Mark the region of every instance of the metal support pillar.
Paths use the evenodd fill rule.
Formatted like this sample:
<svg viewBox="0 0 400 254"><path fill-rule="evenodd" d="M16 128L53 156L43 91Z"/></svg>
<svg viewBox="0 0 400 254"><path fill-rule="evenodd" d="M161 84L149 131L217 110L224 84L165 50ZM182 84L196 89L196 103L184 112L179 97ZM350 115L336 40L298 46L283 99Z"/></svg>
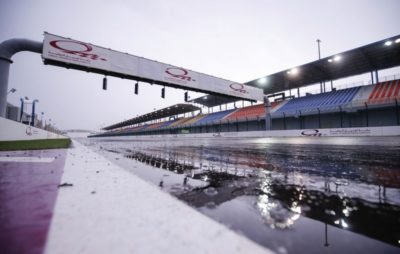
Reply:
<svg viewBox="0 0 400 254"><path fill-rule="evenodd" d="M38 100L34 100L33 102L32 109L31 121L30 125L33 126L34 126L35 122L35 103L39 102Z"/></svg>
<svg viewBox="0 0 400 254"><path fill-rule="evenodd" d="M375 84L374 79L374 73L375 72L371 71L371 84Z"/></svg>
<svg viewBox="0 0 400 254"><path fill-rule="evenodd" d="M269 131L270 129L271 131L271 104L267 96L264 96L264 100L265 114L265 130Z"/></svg>
<svg viewBox="0 0 400 254"><path fill-rule="evenodd" d="M397 98L395 98L395 105L396 117L397 125L400 125L400 120L399 111L399 107Z"/></svg>
<svg viewBox="0 0 400 254"><path fill-rule="evenodd" d="M21 104L20 110L20 114L19 121L22 122L23 115L24 103L24 99L22 98L20 98Z"/></svg>
<svg viewBox="0 0 400 254"><path fill-rule="evenodd" d="M24 39L12 39L4 41L0 44L0 117L6 117L7 97L8 85L8 81L10 66L13 61L11 59L14 54L23 51L29 51L42 54L43 43L35 41Z"/></svg>
<svg viewBox="0 0 400 254"><path fill-rule="evenodd" d="M237 117L236 120L236 132L239 132L239 123Z"/></svg>
<svg viewBox="0 0 400 254"><path fill-rule="evenodd" d="M375 70L376 84L380 83L379 82L378 70Z"/></svg>
<svg viewBox="0 0 400 254"><path fill-rule="evenodd" d="M286 115L284 111L283 113L283 120L284 130L288 129L287 128L286 119Z"/></svg>
<svg viewBox="0 0 400 254"><path fill-rule="evenodd" d="M321 40L319 39L316 40L318 47L318 58L320 61L321 57L321 53L320 46ZM323 86L321 81L320 84L320 93L323 93Z"/></svg>
<svg viewBox="0 0 400 254"><path fill-rule="evenodd" d="M318 128L321 128L321 117L320 110L321 109L317 108L318 112Z"/></svg>
<svg viewBox="0 0 400 254"><path fill-rule="evenodd" d="M300 129L303 129L302 117L301 110L299 110L299 119Z"/></svg>

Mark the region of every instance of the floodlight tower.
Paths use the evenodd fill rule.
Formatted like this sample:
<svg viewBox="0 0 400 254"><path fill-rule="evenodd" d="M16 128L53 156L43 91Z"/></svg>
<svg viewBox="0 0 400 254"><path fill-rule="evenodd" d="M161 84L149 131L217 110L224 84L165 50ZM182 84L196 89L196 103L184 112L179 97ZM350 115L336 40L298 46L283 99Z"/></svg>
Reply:
<svg viewBox="0 0 400 254"><path fill-rule="evenodd" d="M319 39L316 40L318 47L318 57L319 61L321 59L321 55L320 46L321 40ZM320 92L322 93L323 91L322 80L320 83Z"/></svg>

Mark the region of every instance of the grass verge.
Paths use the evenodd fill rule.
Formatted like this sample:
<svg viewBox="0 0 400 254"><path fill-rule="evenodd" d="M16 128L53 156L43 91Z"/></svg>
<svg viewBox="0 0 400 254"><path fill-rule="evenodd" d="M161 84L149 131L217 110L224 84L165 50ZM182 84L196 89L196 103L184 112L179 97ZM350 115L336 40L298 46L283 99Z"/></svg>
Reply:
<svg viewBox="0 0 400 254"><path fill-rule="evenodd" d="M31 150L48 149L67 148L71 145L71 140L69 139L42 139L40 140L32 140L10 141L0 141L0 151L25 150Z"/></svg>

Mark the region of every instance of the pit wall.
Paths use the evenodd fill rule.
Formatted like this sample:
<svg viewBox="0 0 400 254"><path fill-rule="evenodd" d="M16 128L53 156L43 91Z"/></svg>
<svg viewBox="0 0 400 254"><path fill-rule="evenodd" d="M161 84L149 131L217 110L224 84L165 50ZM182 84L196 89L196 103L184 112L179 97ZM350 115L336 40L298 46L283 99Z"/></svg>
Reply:
<svg viewBox="0 0 400 254"><path fill-rule="evenodd" d="M4 118L0 117L0 141L12 141L33 140L56 139L68 139L65 136L46 131L41 129L23 124L19 122L14 121Z"/></svg>
<svg viewBox="0 0 400 254"><path fill-rule="evenodd" d="M96 139L123 140L130 139L134 140L138 139L159 138L191 138L214 137L239 137L243 138L260 137L308 137L312 136L317 137L348 137L381 136L400 136L400 126L387 126L385 127L371 127L349 128L312 129L290 130L257 131L239 132L202 133L190 134L178 134L156 135L134 136L124 136L104 137L94 138Z"/></svg>

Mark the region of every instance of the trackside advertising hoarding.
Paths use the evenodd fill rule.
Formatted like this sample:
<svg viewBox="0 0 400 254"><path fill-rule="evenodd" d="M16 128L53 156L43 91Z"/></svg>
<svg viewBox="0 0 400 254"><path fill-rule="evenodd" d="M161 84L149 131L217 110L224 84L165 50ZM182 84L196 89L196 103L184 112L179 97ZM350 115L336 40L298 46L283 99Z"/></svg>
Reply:
<svg viewBox="0 0 400 254"><path fill-rule="evenodd" d="M100 47L87 43L45 33L42 58L52 65L52 62L63 63L72 68L100 71L104 71L104 74L111 73L117 76L135 78L152 81L156 83L178 87L185 89L202 91L232 96L244 99L263 101L263 90L258 88L196 72L184 68L171 65L120 52Z"/></svg>

